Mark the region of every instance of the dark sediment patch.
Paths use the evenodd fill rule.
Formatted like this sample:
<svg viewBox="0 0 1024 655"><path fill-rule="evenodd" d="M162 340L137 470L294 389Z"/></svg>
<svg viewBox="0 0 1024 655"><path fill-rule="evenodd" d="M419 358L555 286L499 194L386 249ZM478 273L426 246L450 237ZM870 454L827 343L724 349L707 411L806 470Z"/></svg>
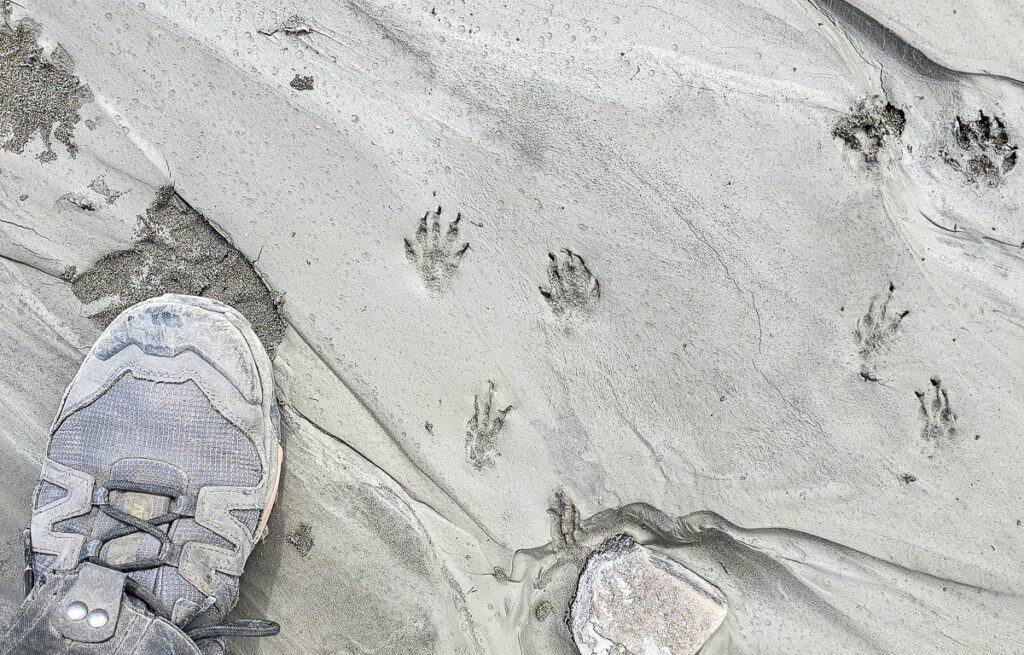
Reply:
<svg viewBox="0 0 1024 655"><path fill-rule="evenodd" d="M866 163L871 164L877 163L879 151L889 142L900 138L905 127L906 121L904 111L877 95L864 100L848 115L840 119L833 129L833 136L842 140L849 148L862 154Z"/></svg>
<svg viewBox="0 0 1024 655"><path fill-rule="evenodd" d="M295 89L302 91L313 90L314 86L314 78L311 76L305 76L296 74L290 83L290 86Z"/></svg>
<svg viewBox="0 0 1024 655"><path fill-rule="evenodd" d="M306 557L312 549L314 545L311 526L307 523L301 523L299 527L287 537L287 542L294 547L301 557Z"/></svg>
<svg viewBox="0 0 1024 655"><path fill-rule="evenodd" d="M73 280L72 287L75 294L83 303L97 303L97 311L91 317L102 327L108 325L123 309L149 298L169 292L214 298L235 308L247 318L272 357L283 336L286 323L280 313L281 297L270 290L249 261L199 213L178 196L170 186L160 190L156 200L139 220L133 248L107 254Z"/></svg>
<svg viewBox="0 0 1024 655"><path fill-rule="evenodd" d="M37 44L41 31L38 25L27 19L12 24L7 21L8 5L4 0L0 0L0 146L5 150L20 154L34 137L40 137L45 149L36 156L43 163L53 161L58 157L52 145L54 139L63 144L72 158L77 154L77 147L72 139L74 128L80 120L79 111L84 104L92 100L92 94L73 73L73 62L59 45L48 57L44 56L42 48Z"/></svg>

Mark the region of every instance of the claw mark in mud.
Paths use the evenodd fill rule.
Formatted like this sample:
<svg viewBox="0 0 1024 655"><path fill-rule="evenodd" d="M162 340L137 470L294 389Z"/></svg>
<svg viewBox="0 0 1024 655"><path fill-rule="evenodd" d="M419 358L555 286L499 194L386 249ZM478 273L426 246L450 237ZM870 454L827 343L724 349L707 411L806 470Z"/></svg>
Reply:
<svg viewBox="0 0 1024 655"><path fill-rule="evenodd" d="M499 454L497 450L497 443L498 437L504 427L506 415L514 408L510 405L498 411L492 411L494 403L495 387L494 383L489 381L487 391L483 394L478 394L474 400L474 414L467 424L466 444L468 457L473 466L479 470L494 464L494 457Z"/></svg>
<svg viewBox="0 0 1024 655"><path fill-rule="evenodd" d="M8 21L8 0L0 0L0 148L19 154L36 135L41 139L44 149L36 157L43 163L54 161L57 157L52 142L54 138L63 144L72 158L77 154L77 147L72 139L75 126L80 120L79 112L82 106L93 99L92 94L73 73L73 64L67 53L58 45L47 58L37 44L41 31L39 26L26 18L12 25Z"/></svg>
<svg viewBox="0 0 1024 655"><path fill-rule="evenodd" d="M581 257L568 249L563 249L564 258L549 252L548 276L549 280L549 287L540 287L540 293L547 301L555 314L559 316L593 312L600 298L600 283L591 272Z"/></svg>
<svg viewBox="0 0 1024 655"><path fill-rule="evenodd" d="M289 84L293 88L297 90L304 91L313 90L314 86L314 80L312 76L305 76L296 74Z"/></svg>
<svg viewBox="0 0 1024 655"><path fill-rule="evenodd" d="M931 398L929 401L927 392L915 391L920 404L920 410L921 416L925 423L922 430L922 437L928 441L937 441L941 439L953 437L956 433L956 422L957 418L950 405L947 391L939 379L933 377L930 381L932 388Z"/></svg>
<svg viewBox="0 0 1024 655"><path fill-rule="evenodd" d="M564 491L557 490L547 511L552 518L552 532L554 543L560 548L570 548L576 545L580 536L580 513L572 501Z"/></svg>
<svg viewBox="0 0 1024 655"><path fill-rule="evenodd" d="M299 36L309 34L314 31L312 25L305 19L297 15L292 15L281 23L269 28L262 28L257 31L264 36L272 36L279 32L292 36Z"/></svg>
<svg viewBox="0 0 1024 655"><path fill-rule="evenodd" d="M106 204L112 204L119 198L124 195L124 191L118 191L110 189L106 182L101 176L89 182L88 188L105 198Z"/></svg>
<svg viewBox="0 0 1024 655"><path fill-rule="evenodd" d="M998 116L990 117L980 110L978 120L966 121L957 115L953 129L954 141L959 149L958 155L947 150L942 152L943 160L953 168L962 173L967 181L972 183L983 182L990 186L996 186L1017 165L1017 145L1011 142L1004 123Z"/></svg>
<svg viewBox="0 0 1024 655"><path fill-rule="evenodd" d="M312 537L311 526L307 523L300 523L299 527L287 537L287 542L293 546L301 557L306 557L314 546L314 541Z"/></svg>
<svg viewBox="0 0 1024 655"><path fill-rule="evenodd" d="M873 96L864 100L853 110L851 114L840 119L833 129L833 136L842 140L852 150L861 153L866 163L871 164L877 163L879 151L890 142L899 139L905 127L906 121L904 111L879 96Z"/></svg>
<svg viewBox="0 0 1024 655"><path fill-rule="evenodd" d="M270 290L248 260L200 214L175 193L173 187L164 187L137 225L135 240L132 249L107 254L73 281L72 290L81 301L92 305L92 318L101 326L107 326L122 309L146 299L166 293L180 293L214 298L233 306L249 320L263 344L272 355L283 337L285 324L279 310L282 299Z"/></svg>
<svg viewBox="0 0 1024 655"><path fill-rule="evenodd" d="M873 296L865 315L859 319L854 333L861 361L860 374L863 379L870 381L878 381L876 366L877 357L886 349L896 333L902 320L909 314L909 310L905 310L893 316L888 315L888 307L896 287L892 282L880 302L881 293Z"/></svg>
<svg viewBox="0 0 1024 655"><path fill-rule="evenodd" d="M405 250L408 260L417 268L425 288L430 294L439 294L448 289L460 264L470 247L468 242L457 245L459 241L459 225L462 214L457 214L455 220L450 223L442 238L440 219L442 209L438 207L436 211L428 212L421 218L415 234L416 241L419 245L419 251L408 238L404 240Z"/></svg>

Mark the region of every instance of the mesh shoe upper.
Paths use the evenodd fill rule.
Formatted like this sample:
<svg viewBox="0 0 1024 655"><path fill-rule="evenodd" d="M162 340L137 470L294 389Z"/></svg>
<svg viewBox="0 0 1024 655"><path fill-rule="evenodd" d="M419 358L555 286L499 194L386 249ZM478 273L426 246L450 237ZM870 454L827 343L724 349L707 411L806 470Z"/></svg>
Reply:
<svg viewBox="0 0 1024 655"><path fill-rule="evenodd" d="M238 577L265 523L276 489L280 460L277 417L269 359L247 323L237 312L213 300L179 296L165 296L133 306L116 319L97 341L68 390L53 427L34 504L32 529L33 565L37 575L51 569L71 570L84 560L125 571L160 604L174 623L198 626L219 622L237 600Z"/></svg>

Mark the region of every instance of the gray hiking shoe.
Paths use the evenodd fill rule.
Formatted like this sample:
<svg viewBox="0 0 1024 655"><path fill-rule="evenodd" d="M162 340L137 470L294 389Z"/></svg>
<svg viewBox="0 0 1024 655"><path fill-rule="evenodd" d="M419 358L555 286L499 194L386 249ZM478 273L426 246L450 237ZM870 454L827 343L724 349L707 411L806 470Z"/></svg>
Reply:
<svg viewBox="0 0 1024 655"><path fill-rule="evenodd" d="M78 569L119 588L121 579L129 602L177 626L195 642L203 653L221 653L224 636L264 636L277 633L277 625L268 621L225 622L226 616L237 600L239 580L250 552L263 535L277 490L282 456L279 440L279 422L270 359L243 315L218 301L190 296L167 295L132 306L115 319L95 343L66 392L53 426L34 501L27 582ZM66 608L67 631L87 634L94 621L89 602ZM114 600L94 600L100 607Z"/></svg>

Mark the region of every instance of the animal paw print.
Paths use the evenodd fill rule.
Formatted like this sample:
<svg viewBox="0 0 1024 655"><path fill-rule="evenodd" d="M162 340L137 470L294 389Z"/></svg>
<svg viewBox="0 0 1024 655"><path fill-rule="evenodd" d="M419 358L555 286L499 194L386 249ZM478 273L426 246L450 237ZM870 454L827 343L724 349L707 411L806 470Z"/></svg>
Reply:
<svg viewBox="0 0 1024 655"><path fill-rule="evenodd" d="M561 258L549 252L548 274L550 287L540 287L540 292L551 306L553 311L557 315L575 314L592 312L600 298L600 283L591 272L581 257L568 249L563 249Z"/></svg>
<svg viewBox="0 0 1024 655"><path fill-rule="evenodd" d="M953 437L956 433L956 422L957 418L950 405L947 391L940 380L934 377L930 380L932 387L931 401L927 399L927 392L914 391L920 403L920 411L925 424L922 431L922 436L929 441L937 441L941 439Z"/></svg>
<svg viewBox="0 0 1024 655"><path fill-rule="evenodd" d="M904 111L879 96L873 96L862 101L849 115L842 117L833 129L833 136L840 139L852 150L861 154L867 164L877 164L879 152L889 143L898 140L904 131L906 120Z"/></svg>
<svg viewBox="0 0 1024 655"><path fill-rule="evenodd" d="M495 391L495 384L489 381L487 391L483 394L476 395L474 402L474 414L467 426L466 443L468 458L475 468L481 470L494 464L494 458L497 454L497 443L498 437L504 427L506 415L514 408L510 405L497 411L493 411Z"/></svg>
<svg viewBox="0 0 1024 655"><path fill-rule="evenodd" d="M574 503L563 490L557 490L548 511L552 519L552 530L560 548L570 548L576 546L582 530L580 523L580 514Z"/></svg>
<svg viewBox="0 0 1024 655"><path fill-rule="evenodd" d="M888 315L888 307L895 289L894 284L890 282L887 293L873 295L866 314L859 319L854 333L858 346L858 352L861 358L860 376L866 380L877 381L876 362L878 355L885 350L895 335L902 320L909 314L909 310L905 310L893 316Z"/></svg>
<svg viewBox="0 0 1024 655"><path fill-rule="evenodd" d="M468 241L457 247L459 239L459 225L462 214L457 214L456 219L450 223L442 238L440 221L441 206L436 211L428 212L421 218L415 236L416 242L420 245L418 250L409 239L404 240L406 256L417 269L428 292L432 294L440 294L448 288L463 258L470 247Z"/></svg>
<svg viewBox="0 0 1024 655"><path fill-rule="evenodd" d="M947 151L942 153L947 164L964 175L968 182L984 182L990 186L996 186L1002 181L1003 177L1015 167L1017 162L1017 145L1010 143L1009 135L1002 120L996 116L990 117L980 110L978 120L966 121L957 116L954 125L954 140L960 151L957 156Z"/></svg>

